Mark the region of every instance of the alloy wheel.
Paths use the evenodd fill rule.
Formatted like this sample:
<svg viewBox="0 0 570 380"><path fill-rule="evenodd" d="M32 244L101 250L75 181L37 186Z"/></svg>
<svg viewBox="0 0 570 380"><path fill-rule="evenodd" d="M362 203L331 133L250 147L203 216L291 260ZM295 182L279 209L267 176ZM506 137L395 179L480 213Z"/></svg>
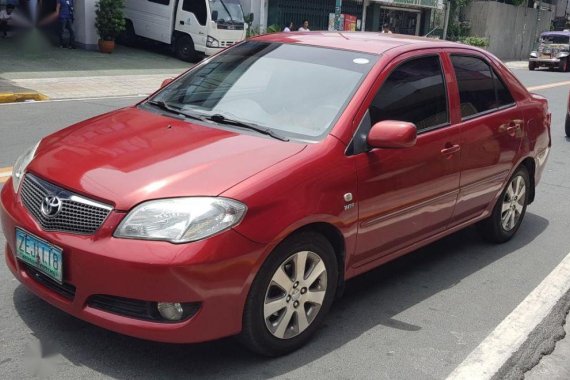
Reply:
<svg viewBox="0 0 570 380"><path fill-rule="evenodd" d="M273 275L266 291L263 310L266 327L273 336L280 339L290 339L300 334L308 328L317 316L325 299L327 288L327 271L324 262L317 253L309 251L300 251L287 258L277 269Z"/></svg>
<svg viewBox="0 0 570 380"><path fill-rule="evenodd" d="M511 231L518 223L523 213L526 197L526 187L524 179L520 176L515 176L511 181L508 186L504 196L501 211L501 222L502 228L506 231Z"/></svg>

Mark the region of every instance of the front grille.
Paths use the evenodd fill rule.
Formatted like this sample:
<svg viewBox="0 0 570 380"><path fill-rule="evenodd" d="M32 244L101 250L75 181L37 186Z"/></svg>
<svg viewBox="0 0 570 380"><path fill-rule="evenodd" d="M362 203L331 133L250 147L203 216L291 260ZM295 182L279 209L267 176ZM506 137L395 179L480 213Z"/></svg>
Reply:
<svg viewBox="0 0 570 380"><path fill-rule="evenodd" d="M50 231L67 232L79 234L91 234L95 233L105 220L111 211L113 207L80 196L36 177L31 174L27 174L22 183L20 192L23 203L28 210L41 226L43 230ZM49 216L42 212L42 204L49 196L56 196L61 202L61 207L59 212L52 216Z"/></svg>
<svg viewBox="0 0 570 380"><path fill-rule="evenodd" d="M108 295L94 295L88 298L87 305L94 308L116 314L133 318L158 322L174 322L163 319L160 315L158 311L156 302L145 301L120 297ZM184 311L182 320L187 319L196 314L200 307L200 303L184 303L182 306Z"/></svg>
<svg viewBox="0 0 570 380"><path fill-rule="evenodd" d="M72 301L75 295L76 289L73 285L64 283L60 284L55 281L44 274L24 263L20 263L21 266L23 266L25 271L28 276L37 282L65 298Z"/></svg>

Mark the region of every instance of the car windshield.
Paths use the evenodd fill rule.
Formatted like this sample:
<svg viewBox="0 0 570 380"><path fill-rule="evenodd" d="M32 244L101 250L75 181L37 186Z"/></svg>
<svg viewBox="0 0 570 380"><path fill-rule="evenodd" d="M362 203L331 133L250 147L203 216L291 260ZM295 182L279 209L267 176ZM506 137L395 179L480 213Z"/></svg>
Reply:
<svg viewBox="0 0 570 380"><path fill-rule="evenodd" d="M570 40L570 36L564 35L545 35L541 36L541 42L545 44L569 44Z"/></svg>
<svg viewBox="0 0 570 380"><path fill-rule="evenodd" d="M358 52L300 45L248 41L217 55L179 79L152 98L153 102L163 102L186 113L204 117L218 115L270 129L290 138L308 140L319 140L325 136L349 101L363 79L377 60L378 56Z"/></svg>
<svg viewBox="0 0 570 380"><path fill-rule="evenodd" d="M209 2L211 11L218 11L218 18L217 22L229 22L244 23L243 11L240 4L239 0L210 0Z"/></svg>

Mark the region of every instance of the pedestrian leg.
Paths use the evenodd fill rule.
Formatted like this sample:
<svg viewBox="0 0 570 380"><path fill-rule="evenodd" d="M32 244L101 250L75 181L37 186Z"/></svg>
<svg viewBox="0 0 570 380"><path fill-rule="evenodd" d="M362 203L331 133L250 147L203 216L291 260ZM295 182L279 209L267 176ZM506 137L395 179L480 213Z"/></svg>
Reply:
<svg viewBox="0 0 570 380"><path fill-rule="evenodd" d="M60 19L58 25L58 29L59 45L60 47L64 47L64 35L63 37L65 25L66 21Z"/></svg>
<svg viewBox="0 0 570 380"><path fill-rule="evenodd" d="M75 38L73 28L72 20L66 20L66 29L68 30L69 34L69 46L67 46L71 49L74 49L75 47Z"/></svg>

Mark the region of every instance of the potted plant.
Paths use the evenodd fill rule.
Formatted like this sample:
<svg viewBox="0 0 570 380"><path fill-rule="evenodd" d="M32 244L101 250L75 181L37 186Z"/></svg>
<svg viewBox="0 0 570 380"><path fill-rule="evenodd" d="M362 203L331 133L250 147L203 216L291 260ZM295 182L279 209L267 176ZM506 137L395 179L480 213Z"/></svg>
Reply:
<svg viewBox="0 0 570 380"><path fill-rule="evenodd" d="M99 50L104 53L111 53L114 49L116 37L125 30L125 21L123 13L124 5L123 0L99 0L96 5L96 11L95 26L98 32L100 38L98 42Z"/></svg>

